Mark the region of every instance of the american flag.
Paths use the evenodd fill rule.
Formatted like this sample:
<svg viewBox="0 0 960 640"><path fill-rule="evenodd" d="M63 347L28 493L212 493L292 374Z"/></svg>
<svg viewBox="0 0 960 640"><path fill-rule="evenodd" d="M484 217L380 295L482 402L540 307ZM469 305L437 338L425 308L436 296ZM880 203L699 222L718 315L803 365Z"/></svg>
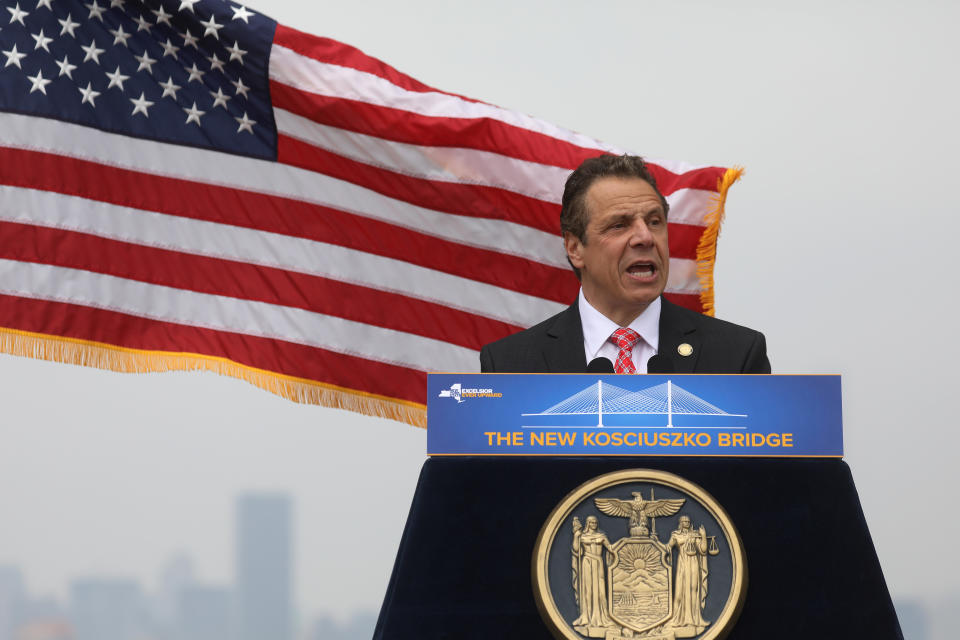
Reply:
<svg viewBox="0 0 960 640"><path fill-rule="evenodd" d="M565 259L559 235L559 200L566 175L586 157L624 151L526 115L426 86L348 45L295 31L239 4L210 0L134 1L4 0L0 12L0 351L124 371L205 369L239 377L285 397L423 424L427 370L476 371L479 347L560 311L575 298L578 285ZM669 299L692 308L711 312L713 257L726 190L739 174L734 170L654 160L652 168L671 205Z"/></svg>

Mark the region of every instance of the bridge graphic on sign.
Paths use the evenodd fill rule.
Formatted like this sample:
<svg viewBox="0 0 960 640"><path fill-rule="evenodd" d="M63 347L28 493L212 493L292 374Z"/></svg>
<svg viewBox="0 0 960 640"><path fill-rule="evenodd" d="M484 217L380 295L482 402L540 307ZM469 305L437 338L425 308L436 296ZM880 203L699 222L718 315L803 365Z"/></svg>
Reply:
<svg viewBox="0 0 960 640"><path fill-rule="evenodd" d="M669 381L638 391L630 391L599 380L598 381L539 413L524 413L523 416L598 415L598 427L603 427L603 415L667 415L667 428L673 428L673 415L723 416L728 417L747 417L747 414L731 414Z"/></svg>

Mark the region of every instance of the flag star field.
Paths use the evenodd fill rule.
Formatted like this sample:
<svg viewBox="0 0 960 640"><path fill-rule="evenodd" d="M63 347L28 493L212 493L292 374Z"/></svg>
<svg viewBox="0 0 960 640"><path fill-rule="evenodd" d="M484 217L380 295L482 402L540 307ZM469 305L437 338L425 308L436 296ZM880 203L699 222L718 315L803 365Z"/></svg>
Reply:
<svg viewBox="0 0 960 640"><path fill-rule="evenodd" d="M8 4L0 16L0 80L2 109L31 115L52 117L117 133L271 159L276 157L276 132L269 100L267 63L276 22L238 5L204 1L165 4L98 0L87 2L60 0L35 3L29 0Z"/></svg>

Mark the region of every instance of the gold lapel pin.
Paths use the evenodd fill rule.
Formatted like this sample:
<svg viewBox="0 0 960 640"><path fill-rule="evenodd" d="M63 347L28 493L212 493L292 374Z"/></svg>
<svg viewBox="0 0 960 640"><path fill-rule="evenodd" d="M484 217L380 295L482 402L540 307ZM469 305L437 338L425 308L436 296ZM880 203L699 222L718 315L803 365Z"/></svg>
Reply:
<svg viewBox="0 0 960 640"><path fill-rule="evenodd" d="M688 343L683 343L678 346L677 350L680 355L685 357L690 356L693 352L693 347Z"/></svg>

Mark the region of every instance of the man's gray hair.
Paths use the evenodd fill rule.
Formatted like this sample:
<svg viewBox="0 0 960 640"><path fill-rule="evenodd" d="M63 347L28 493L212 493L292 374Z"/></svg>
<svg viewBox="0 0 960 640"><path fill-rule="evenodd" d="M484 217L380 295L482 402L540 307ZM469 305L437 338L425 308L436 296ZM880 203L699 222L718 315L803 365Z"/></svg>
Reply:
<svg viewBox="0 0 960 640"><path fill-rule="evenodd" d="M669 205L657 187L656 180L641 156L603 154L583 161L577 169L573 171L567 179L562 199L560 222L562 234L570 233L586 245L586 228L589 221L589 213L586 206L585 197L589 188L597 179L607 177L639 178L651 185L659 197L665 217L669 210ZM580 270L571 265L579 280Z"/></svg>

